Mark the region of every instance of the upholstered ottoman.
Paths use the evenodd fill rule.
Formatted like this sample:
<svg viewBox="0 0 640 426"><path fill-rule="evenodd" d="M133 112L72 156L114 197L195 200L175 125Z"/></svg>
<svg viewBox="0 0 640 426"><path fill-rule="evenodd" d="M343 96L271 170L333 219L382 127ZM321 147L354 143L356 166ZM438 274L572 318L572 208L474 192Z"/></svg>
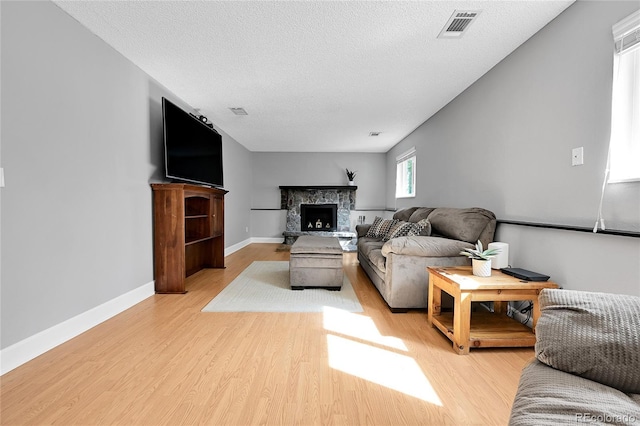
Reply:
<svg viewBox="0 0 640 426"><path fill-rule="evenodd" d="M337 237L300 236L292 245L290 253L290 284L292 290L301 290L305 288L322 288L330 290L340 290L343 282L343 273L342 264L343 250Z"/></svg>

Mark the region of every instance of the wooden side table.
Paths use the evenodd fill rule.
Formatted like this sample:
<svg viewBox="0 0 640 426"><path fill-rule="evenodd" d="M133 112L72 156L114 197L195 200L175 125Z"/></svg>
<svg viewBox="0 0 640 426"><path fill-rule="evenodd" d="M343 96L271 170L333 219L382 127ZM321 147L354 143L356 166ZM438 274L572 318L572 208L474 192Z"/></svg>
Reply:
<svg viewBox="0 0 640 426"><path fill-rule="evenodd" d="M538 294L544 288L558 288L557 284L551 281L539 282L524 281L494 270L489 278L473 276L470 265L459 267L429 267L428 323L437 328L452 341L454 350L459 354L468 354L471 347L477 348L490 347L527 347L535 345L535 326L539 317ZM506 302L532 300L532 306L533 330L506 315ZM494 301L494 312L471 312L471 301ZM442 290L454 297L453 312L441 312L441 300Z"/></svg>

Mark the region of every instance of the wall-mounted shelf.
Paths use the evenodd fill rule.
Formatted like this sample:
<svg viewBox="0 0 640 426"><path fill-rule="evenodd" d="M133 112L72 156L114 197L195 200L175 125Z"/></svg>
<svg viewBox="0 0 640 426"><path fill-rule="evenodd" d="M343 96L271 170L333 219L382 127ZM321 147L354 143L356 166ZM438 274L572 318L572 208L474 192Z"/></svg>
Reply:
<svg viewBox="0 0 640 426"><path fill-rule="evenodd" d="M594 233L592 228L573 226L531 222L507 220L498 220L497 223L502 224L533 227L542 228L573 231L580 232ZM640 238L640 232L629 231L609 229L604 230L598 229L597 234L613 235Z"/></svg>

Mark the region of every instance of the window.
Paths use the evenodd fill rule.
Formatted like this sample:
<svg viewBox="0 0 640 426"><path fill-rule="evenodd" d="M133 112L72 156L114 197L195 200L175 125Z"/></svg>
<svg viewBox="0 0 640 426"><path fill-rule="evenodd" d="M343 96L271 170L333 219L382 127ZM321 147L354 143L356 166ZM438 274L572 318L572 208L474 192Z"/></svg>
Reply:
<svg viewBox="0 0 640 426"><path fill-rule="evenodd" d="M607 161L600 198L599 208L593 232L597 232L599 228L606 230L602 211L605 192L608 183L640 181L640 9L613 26L612 29L614 42L613 65L612 105L611 112L611 131Z"/></svg>
<svg viewBox="0 0 640 426"><path fill-rule="evenodd" d="M415 182L416 172L416 153L415 146L408 151L396 158L397 165L396 186L396 198L404 198L415 197L415 192L416 186Z"/></svg>
<svg viewBox="0 0 640 426"><path fill-rule="evenodd" d="M612 113L611 134L609 158L609 182L620 182L640 180L640 10L613 26L613 35L615 43L613 87L612 98Z"/></svg>

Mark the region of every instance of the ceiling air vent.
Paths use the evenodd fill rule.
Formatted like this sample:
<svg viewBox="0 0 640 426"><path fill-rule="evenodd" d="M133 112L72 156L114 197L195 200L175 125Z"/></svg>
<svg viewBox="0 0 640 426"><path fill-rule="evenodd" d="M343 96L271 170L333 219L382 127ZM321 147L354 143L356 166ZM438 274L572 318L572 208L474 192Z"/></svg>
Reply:
<svg viewBox="0 0 640 426"><path fill-rule="evenodd" d="M471 24L481 12L480 10L470 11L465 11L455 10L452 15L439 34L437 38L460 38L464 34Z"/></svg>
<svg viewBox="0 0 640 426"><path fill-rule="evenodd" d="M240 107L230 107L229 109L236 115L248 115L248 114L244 108Z"/></svg>

